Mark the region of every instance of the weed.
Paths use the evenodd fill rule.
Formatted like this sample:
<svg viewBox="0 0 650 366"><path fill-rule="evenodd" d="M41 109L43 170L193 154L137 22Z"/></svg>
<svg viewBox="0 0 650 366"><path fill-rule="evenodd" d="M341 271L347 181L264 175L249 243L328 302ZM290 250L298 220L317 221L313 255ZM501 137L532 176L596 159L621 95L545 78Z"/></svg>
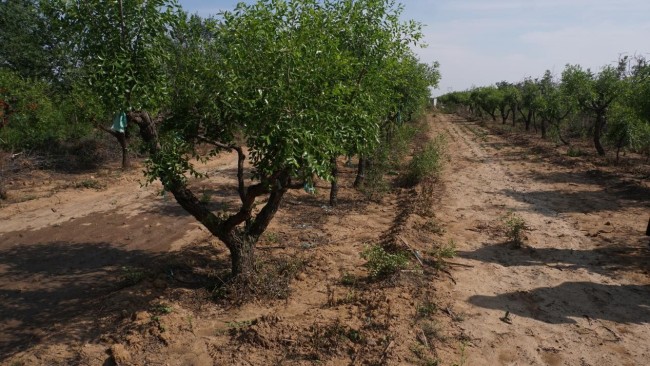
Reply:
<svg viewBox="0 0 650 366"><path fill-rule="evenodd" d="M230 301L237 303L242 303L256 298L273 299L286 299L291 292L290 285L292 279L304 268L306 261L301 258L292 258L288 259L272 259L256 263L256 272L246 276L238 276L225 281L219 279L219 283L215 287L212 295L213 299L218 300L228 299Z"/></svg>
<svg viewBox="0 0 650 366"><path fill-rule="evenodd" d="M409 258L408 254L404 252L390 253L385 250L381 245L374 245L369 247L367 247L360 256L368 261L364 266L369 270L370 277L377 279L388 277L407 267L409 262Z"/></svg>
<svg viewBox="0 0 650 366"><path fill-rule="evenodd" d="M266 239L269 243L278 243L280 239L280 235L274 232L268 232L264 234Z"/></svg>
<svg viewBox="0 0 650 366"><path fill-rule="evenodd" d="M584 153L579 147L570 146L567 152L567 156L572 157L579 157L584 155Z"/></svg>
<svg viewBox="0 0 650 366"><path fill-rule="evenodd" d="M455 257L456 255L456 245L453 239L449 239L448 243L445 245L440 246L437 251L437 257L442 258L450 259Z"/></svg>
<svg viewBox="0 0 650 366"><path fill-rule="evenodd" d="M140 268L125 266L121 268L122 273L121 274L121 279L127 286L131 286L140 283L147 276L147 272Z"/></svg>
<svg viewBox="0 0 650 366"><path fill-rule="evenodd" d="M426 348L420 344L418 343L413 343L409 348L410 350L417 358L422 359L426 357Z"/></svg>
<svg viewBox="0 0 650 366"><path fill-rule="evenodd" d="M362 189L363 194L369 199L374 200L379 198L391 190L391 186L390 181L385 178L385 175L395 175L401 168L402 162L410 151L409 145L420 130L420 134L427 125L425 124L418 125L408 124L404 124L398 127L382 140L381 144L367 160L367 164L364 181Z"/></svg>
<svg viewBox="0 0 650 366"><path fill-rule="evenodd" d="M444 234L445 230L435 219L431 218L424 223L420 226L420 229L428 232L434 234L440 235Z"/></svg>
<svg viewBox="0 0 650 366"><path fill-rule="evenodd" d="M357 277L348 272L344 272L340 280L340 283L345 286L349 286L354 287L357 285L358 281Z"/></svg>
<svg viewBox="0 0 650 366"><path fill-rule="evenodd" d="M173 308L169 305L163 304L164 303L160 303L152 306L150 310L151 313L160 314L169 314L173 312Z"/></svg>
<svg viewBox="0 0 650 366"><path fill-rule="evenodd" d="M427 339L431 340L434 339L443 342L447 340L447 336L444 333L440 326L437 322L429 321L424 321L420 323L420 326Z"/></svg>
<svg viewBox="0 0 650 366"><path fill-rule="evenodd" d="M437 306L434 302L427 298L422 303L417 305L416 310L416 317L419 318L425 318L429 317L434 314L437 310Z"/></svg>
<svg viewBox="0 0 650 366"><path fill-rule="evenodd" d="M419 196L416 202L416 209L418 213L425 217L434 217L435 213L434 209L435 205L435 183L434 179L427 179L421 184Z"/></svg>
<svg viewBox="0 0 650 366"><path fill-rule="evenodd" d="M106 186L97 180L93 179L88 179L75 183L75 188L95 189L99 190L105 188L105 187Z"/></svg>
<svg viewBox="0 0 650 366"><path fill-rule="evenodd" d="M199 200L201 204L206 205L210 203L212 197L211 193L207 191L203 191Z"/></svg>
<svg viewBox="0 0 650 366"><path fill-rule="evenodd" d="M414 155L408 166L407 173L405 179L405 184L413 186L421 182L426 178L436 176L440 171L442 167L442 159L444 147L446 145L446 141L444 135L440 135L430 142Z"/></svg>
<svg viewBox="0 0 650 366"><path fill-rule="evenodd" d="M433 248L428 254L432 257L435 264L435 268L439 270L444 269L447 265L444 259L450 259L456 257L456 245L453 239L450 239L446 245L439 245Z"/></svg>
<svg viewBox="0 0 650 366"><path fill-rule="evenodd" d="M522 217L517 214L513 212L509 212L504 218L505 229L505 233L508 238L513 245L520 248L523 244L523 235L524 231L528 229L525 221Z"/></svg>
<svg viewBox="0 0 650 366"><path fill-rule="evenodd" d="M326 325L315 324L310 327L308 338L306 344L311 350L311 358L320 359L320 354L325 354L330 355L338 353L339 349L347 343L347 340L357 344L365 342L366 337L361 331L345 326L338 318L334 323Z"/></svg>
<svg viewBox="0 0 650 366"><path fill-rule="evenodd" d="M189 329L193 334L194 332L193 318L192 315L188 315L187 317Z"/></svg>
<svg viewBox="0 0 650 366"><path fill-rule="evenodd" d="M460 359L458 363L455 363L451 366L463 366L465 365L467 361L467 357L466 350L467 342L463 341L460 346Z"/></svg>

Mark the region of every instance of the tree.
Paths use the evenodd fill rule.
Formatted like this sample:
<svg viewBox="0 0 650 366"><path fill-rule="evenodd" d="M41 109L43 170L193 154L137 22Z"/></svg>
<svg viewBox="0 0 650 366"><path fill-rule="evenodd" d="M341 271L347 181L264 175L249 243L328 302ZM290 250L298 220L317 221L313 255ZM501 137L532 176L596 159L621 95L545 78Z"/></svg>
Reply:
<svg viewBox="0 0 650 366"><path fill-rule="evenodd" d="M151 156L147 171L151 180L160 179L166 190L172 193L179 204L225 244L230 251L233 275L248 277L254 270L255 244L278 210L283 197L294 180L310 180L313 174L331 180L332 157L341 153L341 141L346 138L360 143L378 141L380 121L370 107L383 102L380 74L368 78L372 68L362 65L382 64L384 58L392 58L398 38L403 49L414 36L409 26L402 26L398 17L400 9L393 6L393 2L372 0L352 1L279 0L258 2L251 5L239 4L233 12L225 12L216 30L215 42L201 43L211 57L194 57L201 75L211 82L203 86L212 98L194 98L191 89L191 73L177 73L185 80L174 93L186 100L180 108L172 103L169 117L161 125L160 131L147 113L133 114L132 118L141 128L143 139L149 144ZM236 212L220 215L211 212L188 187L187 175L197 173L190 160L198 155L194 147L200 142L212 143L215 153L222 150L234 151L238 154L237 186L241 206ZM355 53L356 48L347 46L341 32L344 19L358 38L371 45L367 53ZM248 184L244 178L245 163L251 165L255 183ZM187 118L187 110L203 111L203 118ZM237 143L236 134L245 140L248 153ZM269 196L259 210L256 204L260 196ZM387 40L387 47L377 47Z"/></svg>
<svg viewBox="0 0 650 366"><path fill-rule="evenodd" d="M164 66L168 58L169 30L174 28L179 16L177 3L173 0L119 0L114 2L70 0L51 0L47 11L61 36L63 46L74 58L69 65L79 71L68 70L70 76L86 83L89 91L98 96L105 109L113 114L136 110L156 111L163 105L169 90L164 70ZM128 168L129 130L110 129L97 122L97 127L114 136L118 141L122 149L122 167ZM98 119L102 119L106 116L94 116Z"/></svg>
<svg viewBox="0 0 650 366"><path fill-rule="evenodd" d="M606 66L597 74L592 73L589 69L584 70L578 65L567 65L562 74L562 84L565 89L565 93L574 97L582 110L592 114L595 118L593 134L594 145L599 155L605 155L605 151L601 143L601 138L607 119L606 119L609 109L612 104L619 96L622 90L623 84L621 80L622 73L622 69L610 65Z"/></svg>
<svg viewBox="0 0 650 366"><path fill-rule="evenodd" d="M54 48L55 44L53 35L49 28L50 24L40 9L39 1L31 0L6 0L0 2L0 53L0 68L12 70L22 77L52 80L55 72L55 59Z"/></svg>
<svg viewBox="0 0 650 366"><path fill-rule="evenodd" d="M518 89L520 90L521 98L521 107L519 110L520 114L524 120L525 130L529 132L531 124L534 120L535 116L540 104L540 93L537 81L527 77L524 81L518 84Z"/></svg>
<svg viewBox="0 0 650 366"><path fill-rule="evenodd" d="M559 83L555 81L551 73L548 69L542 78L539 82L539 87L540 95L538 101L538 112L541 122L541 132L542 138L546 138L548 124L555 128L557 135L564 144L569 143L562 137L561 128L562 123L573 110L572 98L562 93Z"/></svg>
<svg viewBox="0 0 650 366"><path fill-rule="evenodd" d="M503 98L501 94L497 88L493 86L486 87L482 87L475 89L472 93L472 98L476 105L483 111L489 114L493 121L496 121L496 112L500 105Z"/></svg>

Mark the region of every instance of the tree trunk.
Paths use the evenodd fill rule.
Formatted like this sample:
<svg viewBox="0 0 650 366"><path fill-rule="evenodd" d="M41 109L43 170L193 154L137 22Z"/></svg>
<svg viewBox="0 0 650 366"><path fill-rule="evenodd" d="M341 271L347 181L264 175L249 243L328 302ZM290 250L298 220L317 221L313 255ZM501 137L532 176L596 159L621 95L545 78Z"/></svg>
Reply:
<svg viewBox="0 0 650 366"><path fill-rule="evenodd" d="M541 120L540 126L542 139L546 139L547 135L547 130L546 121L543 117Z"/></svg>
<svg viewBox="0 0 650 366"><path fill-rule="evenodd" d="M650 236L650 220L649 218L648 225L646 231L646 236Z"/></svg>
<svg viewBox="0 0 650 366"><path fill-rule="evenodd" d="M524 118L525 126L525 131L530 131L530 127L532 119L533 112L529 108L527 115L524 115L520 108L520 110L519 111L523 118Z"/></svg>
<svg viewBox="0 0 650 366"><path fill-rule="evenodd" d="M122 132L115 132L114 136L115 136L119 143L121 147L122 153L122 169L125 169L129 168L130 164L129 156L128 151L128 139L126 138L126 134Z"/></svg>
<svg viewBox="0 0 650 366"><path fill-rule="evenodd" d="M566 146L570 145L568 141L569 140L564 139L562 135L562 132L559 126L559 122L557 126L556 124L556 128L557 130L558 136L561 142Z"/></svg>
<svg viewBox="0 0 650 366"><path fill-rule="evenodd" d="M358 166L357 173L353 186L356 188L358 188L362 186L365 180L366 166L367 161L366 160L363 156L359 156Z"/></svg>
<svg viewBox="0 0 650 366"><path fill-rule="evenodd" d="M601 136L605 121L604 113L598 111L594 128L594 145L597 151L600 156L605 156L605 151L600 141Z"/></svg>
<svg viewBox="0 0 650 366"><path fill-rule="evenodd" d="M255 270L255 244L257 240L247 235L243 235L227 246L229 247L231 256L231 271L233 276L242 276L245 278L250 276Z"/></svg>
<svg viewBox="0 0 650 366"><path fill-rule="evenodd" d="M331 181L330 198L329 203L331 207L335 207L337 205L338 185L338 174L337 161L336 157L332 157L330 161L331 165L332 183Z"/></svg>
<svg viewBox="0 0 650 366"><path fill-rule="evenodd" d="M516 121L516 112L517 108L515 107L513 107L512 110L512 126L515 127Z"/></svg>
<svg viewBox="0 0 650 366"><path fill-rule="evenodd" d="M510 111L508 109L506 113L506 108L504 107L505 108L500 108L500 112L502 120L502 124L506 124Z"/></svg>

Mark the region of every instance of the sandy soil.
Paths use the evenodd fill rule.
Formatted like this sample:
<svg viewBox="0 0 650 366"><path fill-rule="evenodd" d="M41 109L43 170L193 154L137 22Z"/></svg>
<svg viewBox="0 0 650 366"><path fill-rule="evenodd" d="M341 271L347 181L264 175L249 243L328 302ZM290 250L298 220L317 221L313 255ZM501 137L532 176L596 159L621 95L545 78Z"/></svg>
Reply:
<svg viewBox="0 0 650 366"><path fill-rule="evenodd" d="M282 259L299 269L289 279L291 293L286 299L252 301L239 306L210 299L214 284L205 279L228 269L228 258L223 246L211 237L169 197L159 196L160 186L141 187L139 171L58 177L34 174L7 187L15 202L0 208L0 364L23 365L109 365L262 365L273 364L378 365L426 364L456 365L645 365L650 358L650 289L648 239L642 236L650 209L649 182L578 159L561 157L551 148L497 135L455 116L439 115L428 119L431 137L445 133L448 143L448 164L432 192L434 217L422 212L423 188L399 188L379 201L367 201L351 187L355 167L343 167L339 208L327 207L328 183L319 182L316 196L292 190L261 243L257 255L263 260ZM369 282L360 253L370 244L390 240L404 241L423 255L424 268L415 262L391 282ZM207 198L215 198L214 211L235 208L234 174L235 158L225 153L202 168L211 178L193 181L193 186ZM522 216L529 227L524 248L512 248L503 233L503 216L512 210ZM442 272L427 253L452 239L459 253ZM64 182L89 180L97 180L104 189L86 189Z"/></svg>
<svg viewBox="0 0 650 366"><path fill-rule="evenodd" d="M459 117L443 116L435 128L450 135L451 163L443 178L447 189L441 201L439 217L446 227L447 237L456 239L461 263L472 267L456 267L453 274L457 283L445 287L457 312L467 314L460 327L471 339L465 350L468 365L646 365L650 359L650 273L649 238L643 235L650 210L650 190L647 183L632 176L610 174L587 163L567 158L559 159L553 148L537 145L519 146ZM530 229L523 249L514 249L502 234L503 217L511 211L520 215ZM502 319L508 311L511 324Z"/></svg>

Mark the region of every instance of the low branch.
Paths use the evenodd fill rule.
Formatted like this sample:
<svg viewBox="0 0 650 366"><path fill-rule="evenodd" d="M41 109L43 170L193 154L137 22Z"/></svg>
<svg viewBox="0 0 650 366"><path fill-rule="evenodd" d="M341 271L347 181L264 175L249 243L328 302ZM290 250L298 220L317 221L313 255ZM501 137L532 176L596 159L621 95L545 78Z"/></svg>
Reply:
<svg viewBox="0 0 650 366"><path fill-rule="evenodd" d="M244 174L244 164L246 157L243 151L242 147L232 144L225 144L206 137L207 136L202 135L197 136L198 140L215 146L224 149L237 152L238 158L237 178L238 180L238 191L241 202L245 205L246 196L247 194L245 185Z"/></svg>
<svg viewBox="0 0 650 366"><path fill-rule="evenodd" d="M95 127L103 131L108 133L117 138L118 134L117 132L100 124L95 124Z"/></svg>

